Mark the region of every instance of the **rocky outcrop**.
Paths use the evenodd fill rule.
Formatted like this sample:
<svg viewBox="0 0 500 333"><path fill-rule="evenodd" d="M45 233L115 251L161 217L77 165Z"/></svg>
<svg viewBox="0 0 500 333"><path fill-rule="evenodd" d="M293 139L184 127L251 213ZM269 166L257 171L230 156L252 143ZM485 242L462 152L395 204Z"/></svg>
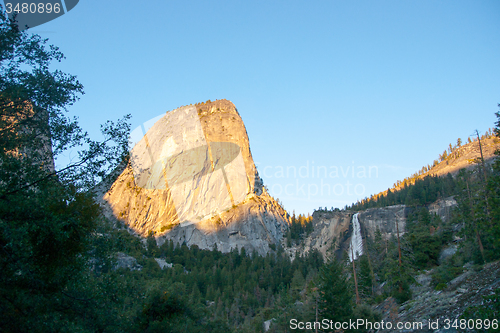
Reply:
<svg viewBox="0 0 500 333"><path fill-rule="evenodd" d="M359 213L359 219L366 234L365 237L373 237L378 228L381 232L383 237L386 239L396 235L399 227L400 236L405 233L406 220L410 212L416 208L401 205L395 205L381 208L371 208ZM446 198L440 199L426 206L429 211L429 213L438 215L444 222L448 221L451 217L451 210L458 204L453 197L448 197Z"/></svg>
<svg viewBox="0 0 500 333"><path fill-rule="evenodd" d="M325 258L333 256L340 258L344 252L348 250L352 235L353 228L351 221L355 212L347 211L317 211L313 213L313 232L306 237L304 245L299 251L306 252L315 249L322 253ZM404 234L406 219L409 209L402 205L379 208L374 208L359 212L358 219L361 226L361 233L363 238L368 237L374 237L376 231L380 230L383 238L387 239L396 234L398 225L400 234Z"/></svg>
<svg viewBox="0 0 500 333"><path fill-rule="evenodd" d="M316 249L326 257L330 256L341 249L345 249L348 244L347 240L351 238L349 233L351 220L353 213L346 211L317 211L313 213L313 231L305 240L303 251L307 252L312 249Z"/></svg>
<svg viewBox="0 0 500 333"><path fill-rule="evenodd" d="M265 255L270 249L269 245L279 243L288 228L288 216L284 210L274 199L265 192L259 196L254 194L250 196L238 206L213 217L194 224L180 225L157 237L157 242L161 244L168 239L172 239L176 243L184 243L189 246L196 245L203 249L217 249L223 252L228 252L235 248L245 248L248 254L254 251L261 255Z"/></svg>
<svg viewBox="0 0 500 333"><path fill-rule="evenodd" d="M107 216L122 221L137 234L143 236L154 234L159 244L170 238L176 243L184 243L206 249L217 248L224 252L243 247L263 255L267 253L270 244L279 242L288 226L288 216L285 210L270 196L263 189L262 181L258 175L251 155L247 133L240 115L232 103L226 100L215 101L182 107L155 118L132 132L131 140L134 144L130 154L130 163L118 172L109 187L102 191L103 205Z"/></svg>
<svg viewBox="0 0 500 333"><path fill-rule="evenodd" d="M143 268L142 267L137 261L134 257L127 255L121 252L117 252L119 253L116 253L116 260L114 268L114 270L123 268L131 270L140 270Z"/></svg>
<svg viewBox="0 0 500 333"><path fill-rule="evenodd" d="M425 175L431 175L444 176L448 174L456 174L460 169L476 167L475 161L481 157L479 143L477 139L472 142L455 149L450 158L441 162L426 173ZM490 166L493 164L496 159L495 151L500 148L500 140L493 136L481 140L481 147L485 163Z"/></svg>
<svg viewBox="0 0 500 333"><path fill-rule="evenodd" d="M362 225L363 229L366 233L364 236L374 237L376 230L378 229L386 239L397 235L398 227L400 235L405 232L405 228L406 220L409 210L405 205L396 205L380 208L371 208L359 213L359 220Z"/></svg>
<svg viewBox="0 0 500 333"><path fill-rule="evenodd" d="M164 260L166 259L158 258L154 258L155 260L158 264L160 268L161 269L172 268L173 266L173 264L172 263L168 263Z"/></svg>
<svg viewBox="0 0 500 333"><path fill-rule="evenodd" d="M468 307L486 307L485 297L493 295L495 290L500 288L500 262L488 263L481 271L468 270L464 267L465 272L450 282L444 290L436 291L430 285L432 271L426 271L415 279L419 282L412 287L414 296L412 300L406 302L399 306L394 303L390 311L382 312L384 322L392 322L394 326L399 322L408 323L420 323L414 327L409 328L404 332L457 332L451 326L455 320L458 320ZM379 330L379 332L394 332L394 330ZM383 310L380 305L376 310ZM494 318L489 318L491 322Z"/></svg>
<svg viewBox="0 0 500 333"><path fill-rule="evenodd" d="M448 197L448 198L440 199L433 203L428 206L429 212L432 214L436 214L445 222L449 221L451 217L451 209L457 205L457 203L454 197Z"/></svg>
<svg viewBox="0 0 500 333"><path fill-rule="evenodd" d="M325 258L333 256L340 258L343 252L348 250L352 235L353 228L351 221L355 212L347 211L317 211L313 213L313 232L306 239L303 247L299 252L307 252L313 249L317 249ZM363 238L368 237L374 237L376 230L380 230L382 235L386 240L397 233L397 224L400 234L404 234L406 219L409 210L403 205L398 205L381 208L374 208L359 212L358 219L361 226L361 233Z"/></svg>
<svg viewBox="0 0 500 333"><path fill-rule="evenodd" d="M351 221L352 217L355 212L347 211L322 211L313 212L313 232L307 236L302 247L289 250L291 257L295 258L295 252L304 253L316 248L325 258L334 255L339 258L348 249L352 234L352 225ZM388 239L393 236L397 236L398 228L400 236L405 233L406 222L408 215L414 208L403 205L394 205L392 206L377 208L372 208L359 212L358 218L361 226L361 232L363 239L367 237L374 238L378 229L384 239ZM427 206L428 212L437 214L443 221L447 221L451 215L451 209L458 204L452 197L437 200L437 201Z"/></svg>

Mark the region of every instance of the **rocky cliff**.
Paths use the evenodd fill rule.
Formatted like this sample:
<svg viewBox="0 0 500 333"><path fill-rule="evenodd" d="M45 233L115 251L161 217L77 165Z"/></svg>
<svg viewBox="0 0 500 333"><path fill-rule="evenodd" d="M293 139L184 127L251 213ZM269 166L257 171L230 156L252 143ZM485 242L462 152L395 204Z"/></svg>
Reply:
<svg viewBox="0 0 500 333"><path fill-rule="evenodd" d="M376 306L376 310L380 312L385 322L400 323L411 323L413 327L408 327L403 332L417 332L421 333L440 332L458 332L452 325L460 325L461 316L471 307L482 308L486 311L487 298L492 296L500 286L500 262L487 263L482 270L477 271L468 264L464 265L464 272L448 283L445 289L437 291L431 284L433 270L424 271L416 277L416 284L412 285L413 298L399 306L391 296L382 303ZM394 332L395 330L382 329L377 332ZM475 329L459 331L476 332ZM496 318L491 317L489 324ZM470 328L474 328L469 321Z"/></svg>
<svg viewBox="0 0 500 333"><path fill-rule="evenodd" d="M335 255L339 258L348 248L352 234L352 217L355 212L347 211L317 211L313 213L313 231L307 237L302 248L291 250L292 258L297 250L300 253L308 252L312 249L316 249L326 257ZM371 208L360 212L358 217L361 228L361 233L363 238L369 237L374 238L376 230L380 230L383 238L386 239L397 235L398 229L401 236L405 232L406 220L412 208L404 205L394 205L392 206L377 208ZM437 200L437 201L427 206L430 213L435 213L444 221L450 218L451 209L457 204L453 197Z"/></svg>
<svg viewBox="0 0 500 333"><path fill-rule="evenodd" d="M102 193L102 202L107 216L123 222L138 235L144 236L154 234L159 244L170 238L176 243L184 243L206 249L217 248L225 253L236 247L244 247L264 255L269 249L269 245L279 242L288 226L288 215L280 205L264 191L262 182L257 172L251 155L247 133L242 119L232 102L225 100L185 106L156 117L132 132L131 139L130 163L118 173Z"/></svg>
<svg viewBox="0 0 500 333"><path fill-rule="evenodd" d="M316 249L326 257L332 255L332 253L341 249L347 249L348 239L350 239L350 226L353 213L346 211L335 211L331 212L323 211L317 211L313 213L313 232L306 238L302 252L307 252L312 249Z"/></svg>

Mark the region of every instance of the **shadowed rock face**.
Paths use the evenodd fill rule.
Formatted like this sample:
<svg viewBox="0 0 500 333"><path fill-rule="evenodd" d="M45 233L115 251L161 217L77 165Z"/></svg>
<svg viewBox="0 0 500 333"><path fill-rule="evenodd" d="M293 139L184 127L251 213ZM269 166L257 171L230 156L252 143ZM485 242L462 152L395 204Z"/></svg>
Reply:
<svg viewBox="0 0 500 333"><path fill-rule="evenodd" d="M306 252L313 249L317 249L326 258L342 250L346 250L348 246L350 238L349 230L353 213L347 211L329 212L317 211L313 213L313 232L309 235L305 241L304 250Z"/></svg>
<svg viewBox="0 0 500 333"><path fill-rule="evenodd" d="M28 101L21 102L19 106L12 106L15 104L9 100L2 98L0 104L5 105L2 109L3 113L0 117L0 121L4 137L7 141L3 142L5 150L4 158L8 159L10 158L29 161L28 164L39 167L49 174L55 172L55 165L52 146L49 123L49 115L47 111L38 107L34 107L32 103ZM7 162L0 160L0 164ZM18 175L23 174L20 171Z"/></svg>
<svg viewBox="0 0 500 333"><path fill-rule="evenodd" d="M287 228L288 215L276 201L262 190L262 181L258 175L251 155L247 133L242 120L234 105L225 99L196 105L185 106L157 117L132 132L131 139L135 144L131 151L131 161L104 192L102 196L106 214L126 223L130 229L142 236L154 233L159 244L170 238L175 242L198 246L205 249L217 248L226 252L236 247L254 250L263 255L268 251L270 243L278 243Z"/></svg>
<svg viewBox="0 0 500 333"><path fill-rule="evenodd" d="M307 252L312 249L316 249L326 257L336 256L337 258L341 257L343 252L348 251L353 229L352 224L352 217L355 212L347 211L316 211L313 215L313 232L306 238L304 246L301 252ZM404 205L396 205L380 208L372 208L359 212L358 218L363 239L367 237L374 238L376 230L380 230L382 236L385 240L397 235L398 228L401 236L405 233L406 220L412 208ZM437 214L444 221L450 218L451 210L458 203L451 197L437 200L437 201L427 206L428 212Z"/></svg>
<svg viewBox="0 0 500 333"><path fill-rule="evenodd" d="M456 200L452 197L448 197L431 204L428 207L430 213L434 213L441 217L441 219L445 222L449 221L451 217L451 211L453 207L457 206L457 204Z"/></svg>
<svg viewBox="0 0 500 333"><path fill-rule="evenodd" d="M398 228L400 235L404 234L405 230L406 218L409 211L405 205L396 205L380 208L371 208L359 213L359 218L360 222L370 237L374 237L376 230L379 229L385 238L390 238L392 235L396 236Z"/></svg>
<svg viewBox="0 0 500 333"><path fill-rule="evenodd" d="M414 208L403 205L396 205L380 208L371 208L359 213L359 220L362 225L366 235L363 237L373 237L378 227L381 232L383 237L388 238L392 236L396 236L398 230L397 226L398 226L400 235L405 233L406 222L408 215ZM436 214L445 222L449 220L451 215L451 211L457 204L453 197L447 197L449 198L440 199L426 206L430 214Z"/></svg>
<svg viewBox="0 0 500 333"><path fill-rule="evenodd" d="M161 244L168 239L172 239L177 243L185 243L189 246L196 245L203 249L217 249L223 252L228 252L235 248L245 248L248 254L255 250L260 256L268 253L270 244L276 244L282 239L288 228L288 216L281 206L271 197L266 192L258 196L254 194L249 196L246 200L235 207L223 212L218 215L200 222L187 225L180 225L173 228L168 232L157 237L157 243Z"/></svg>

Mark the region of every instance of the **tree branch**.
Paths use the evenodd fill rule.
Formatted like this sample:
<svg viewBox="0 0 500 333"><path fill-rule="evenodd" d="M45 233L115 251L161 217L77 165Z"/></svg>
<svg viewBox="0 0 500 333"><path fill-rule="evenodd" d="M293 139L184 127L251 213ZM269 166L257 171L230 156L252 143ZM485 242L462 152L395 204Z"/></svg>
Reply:
<svg viewBox="0 0 500 333"><path fill-rule="evenodd" d="M63 291L60 292L63 294L63 295L75 300L84 302L88 302L92 300L93 298L84 299L75 297L70 295Z"/></svg>
<svg viewBox="0 0 500 333"><path fill-rule="evenodd" d="M15 190L8 192L5 193L0 196L0 198L4 199L9 195L13 194L37 184L51 177L56 175L61 172L75 167L80 166L90 159L96 155L97 154L93 154L89 156L88 156L84 159L78 163L72 164L60 170L55 171L29 184L27 184ZM106 140L109 141L110 139Z"/></svg>

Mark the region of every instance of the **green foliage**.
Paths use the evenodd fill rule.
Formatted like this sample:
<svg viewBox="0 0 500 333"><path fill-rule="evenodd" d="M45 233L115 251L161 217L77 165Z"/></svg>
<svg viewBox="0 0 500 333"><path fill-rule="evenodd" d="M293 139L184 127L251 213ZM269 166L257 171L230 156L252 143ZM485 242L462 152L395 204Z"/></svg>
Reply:
<svg viewBox="0 0 500 333"><path fill-rule="evenodd" d="M319 290L320 306L319 306L321 318L325 318L340 322L348 320L353 317L353 293L351 285L348 281L347 273L343 268L340 262L336 260L331 260L322 267L320 271L318 286Z"/></svg>
<svg viewBox="0 0 500 333"><path fill-rule="evenodd" d="M456 267L449 265L442 265L435 268L433 273L432 276L432 284L435 286L436 290L441 290L437 288L441 285L442 285L446 286L446 283L450 282L452 280L463 272L463 268L461 267ZM443 286L440 288L443 289Z"/></svg>
<svg viewBox="0 0 500 333"><path fill-rule="evenodd" d="M494 291L493 295L483 296L483 304L479 306L469 307L459 319L467 319L480 320L484 323L486 319L490 321L491 324L491 320L496 319L498 324L498 320L500 313L500 287ZM487 328L483 327L477 331L484 332L500 332L500 327L497 325Z"/></svg>
<svg viewBox="0 0 500 333"><path fill-rule="evenodd" d="M438 283L435 288L436 291L439 291L445 289L447 285L445 284L447 283Z"/></svg>
<svg viewBox="0 0 500 333"><path fill-rule="evenodd" d="M397 259L388 257L386 260L386 270L385 278L387 282L390 289L390 295L394 297L399 303L402 303L412 298L412 294L410 288L410 286L414 281L411 268L409 266L406 262L400 265Z"/></svg>
<svg viewBox="0 0 500 333"><path fill-rule="evenodd" d="M373 310L372 307L366 304L359 304L361 305L357 305L354 309L353 316L354 319L364 319L366 323L367 322L379 322L382 318L381 314Z"/></svg>
<svg viewBox="0 0 500 333"><path fill-rule="evenodd" d="M488 178L487 183L486 191L488 203L487 212L489 216L489 221L487 228L488 241L494 249L498 249L491 254L491 259L496 259L500 258L498 251L500 247L500 161L498 158L493 165L491 173ZM495 124L494 132L497 138L500 138L500 111L495 113L497 120ZM496 150L495 154L500 157L500 150Z"/></svg>
<svg viewBox="0 0 500 333"><path fill-rule="evenodd" d="M193 302L188 296L185 285L181 283L175 283L167 287L160 285L153 289L148 291L148 295L144 305L135 318L134 330L142 332L179 332L183 331L196 332L221 332L218 330L231 331L227 324L207 321L202 318L206 315L205 308Z"/></svg>
<svg viewBox="0 0 500 333"><path fill-rule="evenodd" d="M369 258L367 254L364 254L359 258L358 263L359 268L357 273L358 281L358 288L360 296L364 298L370 299L373 295L374 277Z"/></svg>
<svg viewBox="0 0 500 333"><path fill-rule="evenodd" d="M154 237L153 233L150 233L146 240L147 255L150 257L158 257L160 253L160 251L158 248L155 237Z"/></svg>
<svg viewBox="0 0 500 333"><path fill-rule="evenodd" d="M285 325L292 313L300 317L305 312L310 313L310 293L306 291L307 284L312 280L323 263L321 255L313 250L306 256L296 258L292 263L282 249L263 257L256 255L248 256L243 248L239 251L235 249L229 253L222 253L216 250L203 250L195 246L189 247L168 241L158 248L150 237L147 251L137 251L137 238L123 237L123 230L113 232L112 239L118 238L115 249L134 256L143 267L141 271L120 270L116 272L124 279L122 283L133 290L135 295L152 295L145 299L123 295L120 302L126 305L127 320L122 320L123 325L133 320L135 329L139 331L158 328L184 331L184 325L202 325L199 327L224 327L223 331L231 331L228 327L238 328L238 330L253 332L255 327L261 329L263 320L274 318L279 319L275 326ZM183 287L183 297L178 299L186 310L187 315L175 315L171 319L155 316L152 304L156 304L161 307L168 305L163 298L166 291L170 296L173 291L169 286L176 284ZM161 257L173 264L173 268L160 269L153 256ZM298 301L307 302L301 310L294 304ZM147 313L142 312L145 308L150 309ZM174 326L167 328L167 322Z"/></svg>
<svg viewBox="0 0 500 333"><path fill-rule="evenodd" d="M361 202L351 205L348 209L356 211L364 210L368 208L381 207L400 204L404 204L408 206L423 206L431 203L440 198L448 197L456 194L456 187L455 182L452 176L449 175L445 177L431 176L426 176L423 178L417 178L411 182L398 185L398 189L391 191L390 189L384 194L374 197L369 198Z"/></svg>
<svg viewBox="0 0 500 333"><path fill-rule="evenodd" d="M456 197L458 206L455 211L454 222L464 225L460 234L464 240L461 244L462 249L464 249L468 259L480 264L499 259L500 255L497 249L500 245L500 233L498 229L498 225L500 221L500 215L497 215L497 207L495 206L499 199L500 194L497 183L500 178L500 173L495 169L500 167L495 164L492 174L490 174L487 185L478 173L481 170L466 171L462 170L457 177L459 182L460 194Z"/></svg>
<svg viewBox="0 0 500 333"><path fill-rule="evenodd" d="M39 36L20 31L0 13L0 165L0 310L4 315L0 316L0 330L6 332L30 331L35 332L100 330L113 315L98 308L104 303L114 303L102 291L113 293L113 288L107 288L109 280L99 275L109 269L108 248L102 239L107 226L90 190L124 159L127 148L128 123L120 122L117 126L110 122L101 128L105 138L103 142L90 140L75 121L65 117L63 111L83 93L82 86L75 77L50 68L51 63L61 61L64 57L56 47L48 46ZM52 159L69 148L85 148L79 152L80 161L56 171Z"/></svg>
<svg viewBox="0 0 500 333"><path fill-rule="evenodd" d="M407 219L407 232L404 236L404 239L408 241L411 247L413 256L413 263L417 269L423 269L430 268L438 264L438 258L443 246L447 244L451 239L451 234L446 228L440 218L437 214L430 215L428 210L425 208L421 208L417 214L410 214Z"/></svg>
<svg viewBox="0 0 500 333"><path fill-rule="evenodd" d="M479 264L500 259L500 218L500 160L496 160L490 169L480 157L476 161L476 167L468 170L462 169L454 179L449 175L447 177L454 181L454 192L458 205L454 211L452 223L461 226L460 235L462 239L460 246L462 255L465 261L472 261ZM424 244L427 249L427 256L432 262L434 254L439 248L439 244L427 238L427 241L421 239L415 243ZM496 136L500 135L500 112L496 112L497 120L494 132ZM442 243L449 242L452 233L447 229L441 237ZM452 268L449 276L441 278L436 277L436 281L446 280L451 276L456 275ZM417 258L421 268L424 258ZM485 134L482 138L491 137L491 131ZM500 155L499 150L495 154ZM420 238L424 235L420 232ZM478 139L477 144L481 144ZM420 254L425 249L421 249Z"/></svg>
<svg viewBox="0 0 500 333"><path fill-rule="evenodd" d="M292 244L292 242L298 243L302 237L304 237L311 233L313 229L312 220L312 216L307 217L301 214L297 217L293 213L291 220L290 226L287 235L287 245L289 248Z"/></svg>
<svg viewBox="0 0 500 333"><path fill-rule="evenodd" d="M280 246L271 246L273 251L264 257L236 249L224 254L216 249L209 251L168 241L158 248L152 233L146 240L146 245L123 229L114 229L104 217L94 198L95 186L126 161L127 149L128 117L116 124L109 122L101 127L104 140L90 140L74 119L65 118L64 112L83 92L83 87L74 76L50 69L51 63L61 61L64 57L58 50L36 35L29 36L1 15L0 23L0 210L0 331L5 332L253 332L262 331L262 321L275 318L270 332L287 331L289 318L314 322L317 309L320 317L339 321L361 318L377 321L380 317L364 304L354 306L353 283L346 268L336 260L323 265L321 253L313 251L292 261ZM486 177L480 173L460 174L458 182L451 177L427 177L397 191L387 191L386 195L352 206L357 209L403 203L422 206L442 197L457 194L459 205L454 221L464 225L462 251L479 262L497 259L500 246L500 161ZM396 239L384 240L378 230L374 240L367 239L367 254L360 257L357 266L361 296L366 302L374 298L373 289L377 279L387 281L388 292L402 302L410 298L412 267L428 268L436 265L439 252L451 239L450 227L423 208L408 218L407 234L402 238L403 262L399 264ZM294 214L287 237L288 246L296 244L313 230L312 218ZM434 271L433 282L439 288L460 272L460 265L445 262ZM485 299L485 308L470 308L466 315L498 317L498 291ZM79 161L59 170L54 169L52 158L72 148L80 149ZM134 257L143 270L115 269L114 256L119 251ZM161 270L154 258L162 258L174 267ZM499 120L494 133L499 134L500 116Z"/></svg>

